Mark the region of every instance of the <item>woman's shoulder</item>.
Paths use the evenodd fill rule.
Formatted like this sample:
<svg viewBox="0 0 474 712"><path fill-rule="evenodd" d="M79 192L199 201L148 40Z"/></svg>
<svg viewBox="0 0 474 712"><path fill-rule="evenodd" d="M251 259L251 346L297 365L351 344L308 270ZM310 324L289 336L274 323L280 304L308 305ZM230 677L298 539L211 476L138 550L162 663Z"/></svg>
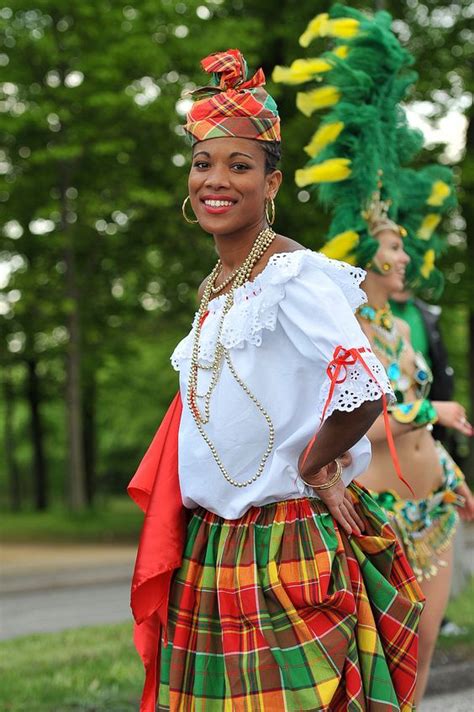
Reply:
<svg viewBox="0 0 474 712"><path fill-rule="evenodd" d="M353 311L366 301L366 296L360 286L364 279L366 274L364 270L342 261L329 258L323 254L304 247L291 239L291 245L293 249L277 250L268 258L268 266L264 274L270 277L277 273L277 278L289 283L294 282L299 287L298 291L307 300L311 301L311 295L318 300L326 295L336 298L340 298L342 293Z"/></svg>
<svg viewBox="0 0 474 712"><path fill-rule="evenodd" d="M269 258L272 254L281 253L288 253L308 249L300 243L293 239L283 235L277 234L272 244L267 253Z"/></svg>
<svg viewBox="0 0 474 712"><path fill-rule="evenodd" d="M252 279L254 279L265 270L273 256L281 254L287 255L294 252L301 251L308 249L296 241L285 236L277 234L271 245L256 265L252 273ZM202 298L206 286L210 276L209 274L202 281L198 289L198 301Z"/></svg>

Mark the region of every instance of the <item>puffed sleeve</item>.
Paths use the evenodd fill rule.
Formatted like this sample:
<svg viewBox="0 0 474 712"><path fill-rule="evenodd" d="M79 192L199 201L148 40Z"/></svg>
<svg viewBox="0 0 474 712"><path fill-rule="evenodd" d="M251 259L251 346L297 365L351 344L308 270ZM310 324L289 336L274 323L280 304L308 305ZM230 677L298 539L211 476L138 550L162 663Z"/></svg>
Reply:
<svg viewBox="0 0 474 712"><path fill-rule="evenodd" d="M359 285L365 275L364 271L310 252L308 257L302 261L299 273L287 283L284 298L280 303L279 318L282 327L299 352L314 363L314 367L320 370L322 385L316 410L320 416L329 417L334 410L351 412L367 401L378 400L384 392L390 403L394 398L385 369L372 352L370 345L354 314L356 308L367 300ZM331 387L331 380L327 372L329 366L333 372L339 362L337 381L333 386L330 402L327 402Z"/></svg>

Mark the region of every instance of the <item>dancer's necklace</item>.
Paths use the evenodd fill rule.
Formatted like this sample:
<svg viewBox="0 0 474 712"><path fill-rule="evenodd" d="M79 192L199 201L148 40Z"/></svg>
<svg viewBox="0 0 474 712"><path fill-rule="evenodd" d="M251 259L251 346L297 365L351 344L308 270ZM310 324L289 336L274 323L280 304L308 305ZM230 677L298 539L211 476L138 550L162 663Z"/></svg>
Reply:
<svg viewBox="0 0 474 712"><path fill-rule="evenodd" d="M404 399L403 394L411 387L411 380L402 370L400 362L401 356L404 349L404 341L398 330L389 305L377 310L369 305L363 305L359 310L359 315L364 319L369 322L374 332L373 341L374 350L381 356L389 361L386 367L387 374L393 388L397 396L397 400Z"/></svg>
<svg viewBox="0 0 474 712"><path fill-rule="evenodd" d="M229 351L221 345L221 336L225 317L232 306L236 289L249 281L253 269L275 238L274 230L267 227L259 233L247 257L239 268L234 271L227 280L216 288L215 282L221 269L221 263L219 259L207 282L198 311L195 326L187 395L187 402L198 429L209 448L224 478L232 485L239 488L250 485L261 475L274 443L274 426L267 412L237 373L231 360ZM210 400L218 381L224 359L227 364L230 372L238 384L264 417L269 428L268 444L255 475L245 482L238 482L231 477L225 468L214 445L205 432L203 425L208 423L210 418ZM201 367L199 360L199 347L202 328L212 294L220 291L232 282L232 286L227 295L220 316L215 350L210 366L205 368L212 371L210 383L205 394L198 395L198 374ZM204 399L204 413L199 410L197 399Z"/></svg>

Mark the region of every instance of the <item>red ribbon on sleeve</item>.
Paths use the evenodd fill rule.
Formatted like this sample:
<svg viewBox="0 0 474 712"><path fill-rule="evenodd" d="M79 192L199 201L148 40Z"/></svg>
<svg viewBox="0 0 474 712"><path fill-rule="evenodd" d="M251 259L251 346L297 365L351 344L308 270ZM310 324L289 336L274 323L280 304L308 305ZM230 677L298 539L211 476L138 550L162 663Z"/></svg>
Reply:
<svg viewBox="0 0 474 712"><path fill-rule="evenodd" d="M359 361L364 369L374 381L380 389L382 395L383 413L386 436L391 456L395 471L398 477L407 487L414 497L414 492L402 473L390 425L386 395L381 385L362 356L363 353L372 353L370 349L364 347L347 349L340 345L335 348L332 359L329 363L326 370L328 376L330 380L330 389L323 410L321 417L321 423L323 422L328 408L332 400L336 386L345 382L348 374L348 367L353 366ZM306 449L303 456L302 465L303 466L311 449L315 442L318 434L318 431L313 437Z"/></svg>

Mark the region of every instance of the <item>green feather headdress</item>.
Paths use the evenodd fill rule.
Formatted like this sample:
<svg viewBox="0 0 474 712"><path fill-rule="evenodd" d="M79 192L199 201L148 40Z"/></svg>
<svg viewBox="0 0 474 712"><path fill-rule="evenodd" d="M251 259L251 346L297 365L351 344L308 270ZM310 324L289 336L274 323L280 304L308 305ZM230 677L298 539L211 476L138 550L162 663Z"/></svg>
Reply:
<svg viewBox="0 0 474 712"><path fill-rule="evenodd" d="M384 226L398 230L405 238L404 246L411 259L407 276L412 287L440 291L443 275L434 267L435 259L443 247L443 240L436 230L443 214L455 204L452 172L448 168L435 165L416 170L407 166L423 145L423 134L409 127L405 112L400 103L418 77L410 68L414 58L401 45L391 29L391 16L383 11L369 15L336 3L329 11L314 18L300 38L300 44L305 48L316 38L331 38L331 48L319 57L295 60L290 67L275 67L272 80L293 85L309 84L308 90L297 93L296 106L308 117L321 110L327 111L305 150L310 157L305 167L295 173L297 186L318 189L319 201L331 208L333 215L326 244L321 251L329 256L365 267L369 265L379 246L375 234Z"/></svg>

